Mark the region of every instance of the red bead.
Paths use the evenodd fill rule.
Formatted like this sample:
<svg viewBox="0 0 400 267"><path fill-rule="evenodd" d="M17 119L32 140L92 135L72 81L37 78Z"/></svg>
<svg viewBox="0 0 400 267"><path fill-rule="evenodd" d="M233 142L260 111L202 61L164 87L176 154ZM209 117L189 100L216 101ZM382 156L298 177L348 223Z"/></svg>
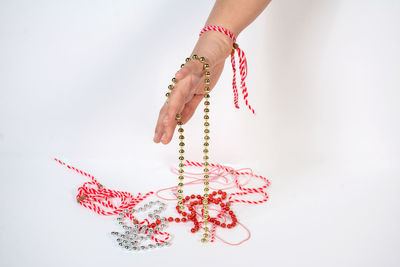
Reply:
<svg viewBox="0 0 400 267"><path fill-rule="evenodd" d="M216 226L217 225L220 225L220 222L219 221L215 221Z"/></svg>
<svg viewBox="0 0 400 267"><path fill-rule="evenodd" d="M190 196L186 196L185 199L185 200L189 200L190 198Z"/></svg>
<svg viewBox="0 0 400 267"><path fill-rule="evenodd" d="M223 223L222 222L221 227L225 228L227 226L225 225L227 224Z"/></svg>
<svg viewBox="0 0 400 267"><path fill-rule="evenodd" d="M193 193L190 197L191 197L192 200L193 198L194 200L195 196Z"/></svg>
<svg viewBox="0 0 400 267"><path fill-rule="evenodd" d="M236 222L233 222L231 223L232 227L236 226Z"/></svg>
<svg viewBox="0 0 400 267"><path fill-rule="evenodd" d="M153 223L149 226L153 228L157 225L154 223Z"/></svg>
<svg viewBox="0 0 400 267"><path fill-rule="evenodd" d="M192 233L195 233L196 231L195 227L194 229L193 227L191 230Z"/></svg>
<svg viewBox="0 0 400 267"><path fill-rule="evenodd" d="M230 225L229 223L227 226L228 229L231 229L232 227L231 223Z"/></svg>
<svg viewBox="0 0 400 267"><path fill-rule="evenodd" d="M188 214L186 212L182 212L182 216L186 216Z"/></svg>
<svg viewBox="0 0 400 267"><path fill-rule="evenodd" d="M197 195L197 199L201 199L203 197L201 195Z"/></svg>
<svg viewBox="0 0 400 267"><path fill-rule="evenodd" d="M175 222L178 222L176 223L180 222L180 218L175 218Z"/></svg>
<svg viewBox="0 0 400 267"><path fill-rule="evenodd" d="M187 219L185 218L180 219L183 221L181 222L187 222Z"/></svg>
<svg viewBox="0 0 400 267"><path fill-rule="evenodd" d="M172 222L173 220L172 216L171 218L170 216L168 219L169 222Z"/></svg>
<svg viewBox="0 0 400 267"><path fill-rule="evenodd" d="M157 226L158 225L162 222L158 219L156 221Z"/></svg>
<svg viewBox="0 0 400 267"><path fill-rule="evenodd" d="M218 194L222 194L223 193L222 190L218 190Z"/></svg>
<svg viewBox="0 0 400 267"><path fill-rule="evenodd" d="M218 193L215 191L213 191L212 194L214 196Z"/></svg>

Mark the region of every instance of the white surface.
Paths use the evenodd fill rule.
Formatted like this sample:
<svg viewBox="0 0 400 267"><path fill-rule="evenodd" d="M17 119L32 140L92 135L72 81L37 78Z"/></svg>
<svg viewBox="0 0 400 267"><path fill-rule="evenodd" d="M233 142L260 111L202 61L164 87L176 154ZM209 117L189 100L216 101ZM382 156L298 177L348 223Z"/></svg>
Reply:
<svg viewBox="0 0 400 267"><path fill-rule="evenodd" d="M314 1L276 0L237 40L247 55L249 66L249 99L258 112L255 118L245 108L234 110L230 85L231 75L229 63L212 97L212 129L211 158L216 162L251 168L271 179L270 202L260 207L237 207L238 218L252 230L253 237L240 247L231 247L219 243L204 247L184 227L172 226L175 239L172 247L147 253L126 253L116 248L107 233L115 229L114 219L100 216L80 207L74 200L76 189L85 179L53 163L52 157L57 156L95 175L107 187L135 192L142 192L176 184L176 179L168 170L176 164L176 140L169 146L152 144L154 125L168 82L192 47L212 5L212 1L95 1L0 1L0 266L155 266L178 266L185 264L200 266L267 264L273 266L400 266L400 231L399 186L400 138L399 102L400 36L400 5L398 1ZM196 160L200 157L200 114L196 115L187 127L188 158Z"/></svg>

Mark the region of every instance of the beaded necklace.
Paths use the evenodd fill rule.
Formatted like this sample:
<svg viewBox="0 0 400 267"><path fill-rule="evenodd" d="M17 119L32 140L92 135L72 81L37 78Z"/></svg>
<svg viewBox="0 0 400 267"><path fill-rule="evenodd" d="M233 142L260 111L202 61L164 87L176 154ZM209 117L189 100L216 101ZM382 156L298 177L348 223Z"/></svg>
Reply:
<svg viewBox="0 0 400 267"><path fill-rule="evenodd" d="M208 152L209 152L209 127L210 125L208 121L209 119L209 109L210 101L209 103L210 93L209 95L210 89L209 85L210 83L210 76L209 65L204 57L200 57L195 54L190 57L186 58L185 63L189 62L192 60L196 60L202 64L205 72L204 89L204 121L204 147L203 151L204 155L203 157L204 175L204 192L202 200L203 209L202 210L202 222L204 233L201 242L206 243L209 235L208 221L208 217L209 211L208 212L209 184L209 170L208 168L209 164L208 160L209 160ZM177 193L178 192L177 198L178 202L178 210L183 212L185 208L184 204L183 189L184 184L183 183L184 177L183 175L184 171L183 167L185 166L184 161L184 151L183 147L185 146L184 139L185 138L183 134L184 130L182 127L183 123L181 114L177 114L176 119L178 127L179 139L180 140L179 147L179 173L178 180L179 180ZM172 91L174 87L173 83L167 87ZM172 81L174 84L178 82L174 77ZM169 91L166 95L168 99L170 96ZM185 64L182 64L181 67L182 68Z"/></svg>

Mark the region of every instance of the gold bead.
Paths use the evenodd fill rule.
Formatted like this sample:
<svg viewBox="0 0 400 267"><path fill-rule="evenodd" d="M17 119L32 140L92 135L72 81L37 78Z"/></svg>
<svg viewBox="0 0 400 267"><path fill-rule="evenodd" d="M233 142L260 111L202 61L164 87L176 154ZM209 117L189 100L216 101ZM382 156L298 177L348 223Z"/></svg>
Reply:
<svg viewBox="0 0 400 267"><path fill-rule="evenodd" d="M205 168L203 169L204 173L208 173L209 171L209 169L207 168Z"/></svg>
<svg viewBox="0 0 400 267"><path fill-rule="evenodd" d="M209 87L205 87L205 92L210 92L211 89Z"/></svg>
<svg viewBox="0 0 400 267"><path fill-rule="evenodd" d="M185 62L188 62L192 59L188 57L188 58L185 59Z"/></svg>
<svg viewBox="0 0 400 267"><path fill-rule="evenodd" d="M181 114L176 114L176 115L175 119L178 120L182 119L181 118Z"/></svg>
<svg viewBox="0 0 400 267"><path fill-rule="evenodd" d="M192 54L192 59L198 59L198 57L195 53L193 56Z"/></svg>
<svg viewBox="0 0 400 267"><path fill-rule="evenodd" d="M181 200L183 197L180 195L178 195L177 198L179 200ZM182 194L180 193L183 193L183 190L180 190L179 188L178 193Z"/></svg>
<svg viewBox="0 0 400 267"><path fill-rule="evenodd" d="M209 196L209 194L204 194L203 196L204 198L208 198ZM207 183L208 183L208 182L207 181Z"/></svg>
<svg viewBox="0 0 400 267"><path fill-rule="evenodd" d="M181 64L181 66L179 67L183 68L185 64Z"/></svg>
<svg viewBox="0 0 400 267"><path fill-rule="evenodd" d="M204 162L203 165L205 166L209 166L209 163L208 162ZM208 144L208 143L207 142L207 144Z"/></svg>
<svg viewBox="0 0 400 267"><path fill-rule="evenodd" d="M210 124L209 122L205 122L204 125L205 126L207 127L211 125Z"/></svg>
<svg viewBox="0 0 400 267"><path fill-rule="evenodd" d="M207 135L205 136L204 137L205 140L209 140L211 138Z"/></svg>
<svg viewBox="0 0 400 267"><path fill-rule="evenodd" d="M207 134L211 132L210 131L209 129L205 129L204 132L205 133Z"/></svg>
<svg viewBox="0 0 400 267"><path fill-rule="evenodd" d="M210 109L209 111L209 108L205 108L204 111L205 113L209 113Z"/></svg>
<svg viewBox="0 0 400 267"><path fill-rule="evenodd" d="M208 204L208 203L207 199L204 199L203 202L203 204ZM208 214L208 213L207 212L207 214Z"/></svg>
<svg viewBox="0 0 400 267"><path fill-rule="evenodd" d="M179 185L177 186L183 187L185 185L181 182L177 184Z"/></svg>
<svg viewBox="0 0 400 267"><path fill-rule="evenodd" d="M177 124L178 125L180 126L184 124L183 123L182 121L178 121Z"/></svg>
<svg viewBox="0 0 400 267"><path fill-rule="evenodd" d="M206 180L207 179L209 178L209 174L208 176L207 174L203 176Z"/></svg>
<svg viewBox="0 0 400 267"><path fill-rule="evenodd" d="M179 176L178 177L179 180L184 180L184 176L181 175Z"/></svg>
<svg viewBox="0 0 400 267"><path fill-rule="evenodd" d="M182 128L178 128L178 132L181 133L185 132L184 131L184 129Z"/></svg>
<svg viewBox="0 0 400 267"><path fill-rule="evenodd" d="M207 228L206 226L204 229L205 232L208 232L209 230L208 226Z"/></svg>
<svg viewBox="0 0 400 267"><path fill-rule="evenodd" d="M208 72L207 70L205 73L206 76L209 76L210 74L209 70Z"/></svg>
<svg viewBox="0 0 400 267"><path fill-rule="evenodd" d="M204 115L204 119L207 120L209 119L209 116L208 115Z"/></svg>
<svg viewBox="0 0 400 267"><path fill-rule="evenodd" d="M203 145L207 147L208 145L209 147L209 143L207 142L206 141Z"/></svg>
<svg viewBox="0 0 400 267"><path fill-rule="evenodd" d="M206 243L207 241L207 239L203 238L201 240L202 243Z"/></svg>
<svg viewBox="0 0 400 267"><path fill-rule="evenodd" d="M184 138L183 134L182 136L181 134L179 137L180 140L183 140Z"/></svg>
<svg viewBox="0 0 400 267"><path fill-rule="evenodd" d="M179 169L178 172L179 173L181 174L185 172L184 171L183 169Z"/></svg>
<svg viewBox="0 0 400 267"><path fill-rule="evenodd" d="M205 84L210 84L210 79L205 79Z"/></svg>
<svg viewBox="0 0 400 267"><path fill-rule="evenodd" d="M209 94L205 94L204 96L206 99L210 98L210 95Z"/></svg>
<svg viewBox="0 0 400 267"><path fill-rule="evenodd" d="M205 70L208 70L209 68L209 64L207 63L206 62L203 66Z"/></svg>
<svg viewBox="0 0 400 267"><path fill-rule="evenodd" d="M199 58L200 62L204 63L205 62L205 58L203 57L201 57Z"/></svg>
<svg viewBox="0 0 400 267"><path fill-rule="evenodd" d="M182 161L185 159L183 158L185 157L181 156L180 155L179 160L183 160Z"/></svg>
<svg viewBox="0 0 400 267"><path fill-rule="evenodd" d="M210 151L208 149L204 149L203 152L204 153L208 153Z"/></svg>
<svg viewBox="0 0 400 267"><path fill-rule="evenodd" d="M180 149L179 152L181 154L183 154L185 151L182 149Z"/></svg>
<svg viewBox="0 0 400 267"><path fill-rule="evenodd" d="M209 190L209 188L204 188L204 192L208 192Z"/></svg>
<svg viewBox="0 0 400 267"><path fill-rule="evenodd" d="M170 93L168 91L166 94L166 97L170 97Z"/></svg>
<svg viewBox="0 0 400 267"><path fill-rule="evenodd" d="M204 102L204 104L205 106L209 106L210 104L210 102L208 100Z"/></svg>
<svg viewBox="0 0 400 267"><path fill-rule="evenodd" d="M174 78L172 78L172 82L175 83L177 82L177 80L174 76Z"/></svg>
<svg viewBox="0 0 400 267"><path fill-rule="evenodd" d="M186 165L183 163L179 163L179 167L182 168Z"/></svg>
<svg viewBox="0 0 400 267"><path fill-rule="evenodd" d="M183 201L181 200L179 200L178 203L179 205L183 205Z"/></svg>
<svg viewBox="0 0 400 267"><path fill-rule="evenodd" d="M184 142L180 142L179 145L180 146L182 147L186 145L185 144Z"/></svg>
<svg viewBox="0 0 400 267"><path fill-rule="evenodd" d="M205 221L208 217L208 215L203 215L203 219L205 219Z"/></svg>
<svg viewBox="0 0 400 267"><path fill-rule="evenodd" d="M174 85L170 84L169 86L168 84L168 89L171 90L174 88Z"/></svg>
<svg viewBox="0 0 400 267"><path fill-rule="evenodd" d="M207 238L208 236L207 232L206 234L205 232L203 235L204 238Z"/></svg>
<svg viewBox="0 0 400 267"><path fill-rule="evenodd" d="M209 184L208 180L207 182L206 180L204 183L205 186L208 186Z"/></svg>

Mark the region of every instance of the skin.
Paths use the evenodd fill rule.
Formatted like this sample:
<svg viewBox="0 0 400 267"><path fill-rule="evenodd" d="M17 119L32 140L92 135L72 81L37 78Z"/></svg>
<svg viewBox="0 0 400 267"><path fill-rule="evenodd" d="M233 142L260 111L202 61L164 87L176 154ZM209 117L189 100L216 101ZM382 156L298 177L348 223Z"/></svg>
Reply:
<svg viewBox="0 0 400 267"><path fill-rule="evenodd" d="M189 62L175 74L177 82L170 95L169 100L164 103L160 111L156 125L153 141L156 143L168 144L172 138L177 124L175 118L176 114L180 113L184 124L188 122L193 115L204 96L204 71L200 63L193 60ZM229 29L236 37L250 24L254 21L257 17L267 6L271 0L217 0L207 20L205 26L216 25ZM191 54L195 54L205 57L210 66L211 79L210 90L214 88L223 70L225 61L230 54L233 48L233 42L229 37L222 33L213 31L209 31L202 34L198 40Z"/></svg>

